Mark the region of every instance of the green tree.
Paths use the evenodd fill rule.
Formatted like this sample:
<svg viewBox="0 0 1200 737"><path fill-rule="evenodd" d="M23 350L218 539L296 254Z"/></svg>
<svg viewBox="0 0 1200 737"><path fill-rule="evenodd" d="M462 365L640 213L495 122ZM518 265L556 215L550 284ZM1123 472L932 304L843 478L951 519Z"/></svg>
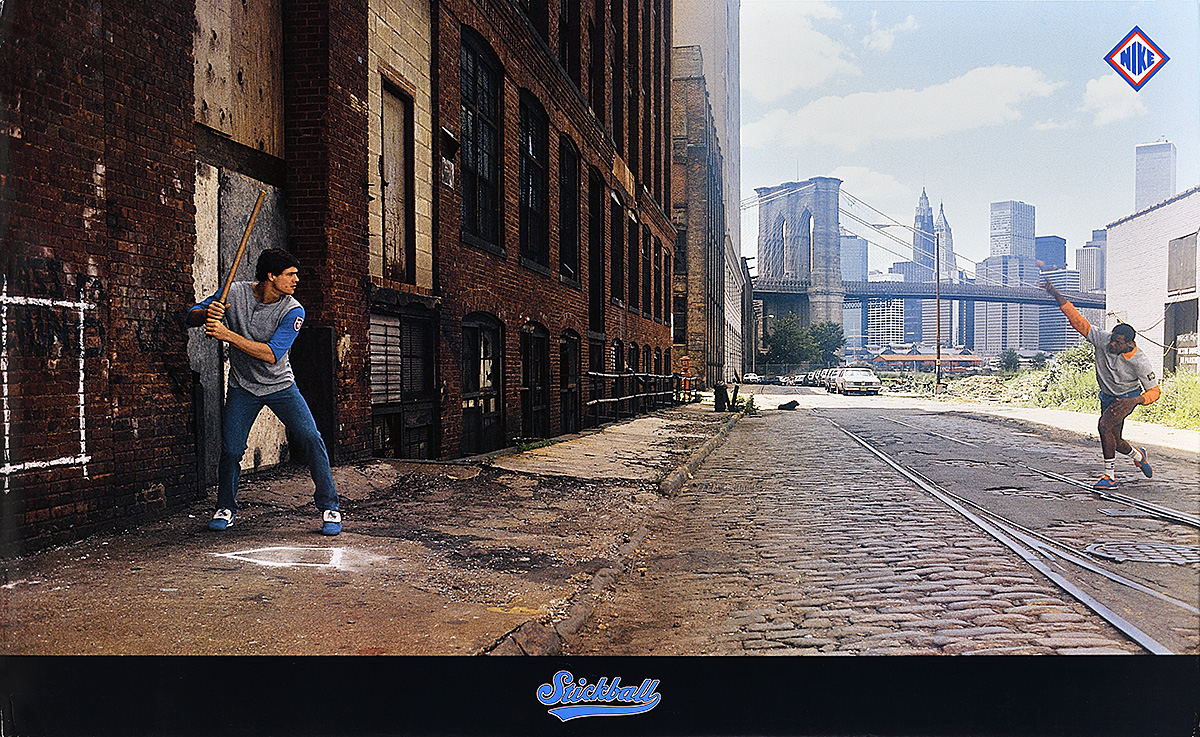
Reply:
<svg viewBox="0 0 1200 737"><path fill-rule="evenodd" d="M842 350L845 344L845 339L842 324L830 321L812 324L807 331L815 353L810 360L824 364L834 364L840 362Z"/></svg>
<svg viewBox="0 0 1200 737"><path fill-rule="evenodd" d="M1003 351L999 357L999 364L1001 369L1005 371L1018 371L1020 364L1020 360L1019 356L1014 349L1009 348Z"/></svg>
<svg viewBox="0 0 1200 737"><path fill-rule="evenodd" d="M774 329L765 337L769 347L766 357L766 364L793 364L806 362L806 331L800 327L799 319L794 313L788 313L775 320Z"/></svg>
<svg viewBox="0 0 1200 737"><path fill-rule="evenodd" d="M1044 368L1047 362L1047 358L1046 354L1042 352L1037 352L1031 360L1032 367L1036 369Z"/></svg>

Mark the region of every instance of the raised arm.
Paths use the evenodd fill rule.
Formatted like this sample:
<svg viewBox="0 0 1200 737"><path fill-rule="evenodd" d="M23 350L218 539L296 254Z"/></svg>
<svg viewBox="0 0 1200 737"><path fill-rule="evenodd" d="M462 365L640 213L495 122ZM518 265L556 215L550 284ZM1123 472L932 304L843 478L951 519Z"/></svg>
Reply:
<svg viewBox="0 0 1200 737"><path fill-rule="evenodd" d="M1044 280L1042 286L1057 302L1061 310L1067 317L1071 325L1083 336L1087 337L1090 331L1091 327L1090 323L1058 289L1052 284L1048 280Z"/></svg>

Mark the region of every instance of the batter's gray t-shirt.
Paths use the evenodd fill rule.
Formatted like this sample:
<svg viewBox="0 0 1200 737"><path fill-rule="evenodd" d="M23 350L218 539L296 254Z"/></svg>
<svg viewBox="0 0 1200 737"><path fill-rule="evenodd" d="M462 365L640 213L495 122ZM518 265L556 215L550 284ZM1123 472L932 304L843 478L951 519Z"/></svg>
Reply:
<svg viewBox="0 0 1200 737"><path fill-rule="evenodd" d="M234 282L229 290L224 322L233 331L251 340L269 345L276 359L274 364L250 356L235 348L228 352L230 367L229 386L238 387L257 396L262 396L286 389L294 383L294 375L290 364L289 351L303 323L306 311L293 296L285 295L277 301L269 304L260 303L255 294L252 282ZM214 294L191 309L204 308L216 300L219 295Z"/></svg>

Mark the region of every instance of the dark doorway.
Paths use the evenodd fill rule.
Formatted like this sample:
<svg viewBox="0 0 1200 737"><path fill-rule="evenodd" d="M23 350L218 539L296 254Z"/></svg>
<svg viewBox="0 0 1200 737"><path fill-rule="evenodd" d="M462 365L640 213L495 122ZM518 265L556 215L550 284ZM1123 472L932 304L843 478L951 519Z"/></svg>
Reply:
<svg viewBox="0 0 1200 737"><path fill-rule="evenodd" d="M581 396L580 383L580 337L572 331L568 331L563 334L560 343L559 381L562 433L574 433L580 431L581 421L580 400Z"/></svg>
<svg viewBox="0 0 1200 737"><path fill-rule="evenodd" d="M463 422L462 449L465 455L473 455L499 449L504 446L504 438L501 406L502 346L502 332L500 323L489 315L474 313L464 318L462 352Z"/></svg>
<svg viewBox="0 0 1200 737"><path fill-rule="evenodd" d="M522 385L520 391L522 418L522 437L531 438L544 438L550 436L550 407L549 334L546 328L535 323L531 323L521 330L520 343Z"/></svg>

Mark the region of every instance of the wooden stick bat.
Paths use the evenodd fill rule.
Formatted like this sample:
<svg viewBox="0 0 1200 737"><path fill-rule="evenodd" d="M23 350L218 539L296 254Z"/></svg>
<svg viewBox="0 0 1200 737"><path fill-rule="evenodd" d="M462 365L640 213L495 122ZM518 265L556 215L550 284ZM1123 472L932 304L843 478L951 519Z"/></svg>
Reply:
<svg viewBox="0 0 1200 737"><path fill-rule="evenodd" d="M257 200L245 229L240 245L218 300L223 304L227 304L227 295L238 269L248 243L250 234L266 194L265 190L260 189Z"/></svg>

